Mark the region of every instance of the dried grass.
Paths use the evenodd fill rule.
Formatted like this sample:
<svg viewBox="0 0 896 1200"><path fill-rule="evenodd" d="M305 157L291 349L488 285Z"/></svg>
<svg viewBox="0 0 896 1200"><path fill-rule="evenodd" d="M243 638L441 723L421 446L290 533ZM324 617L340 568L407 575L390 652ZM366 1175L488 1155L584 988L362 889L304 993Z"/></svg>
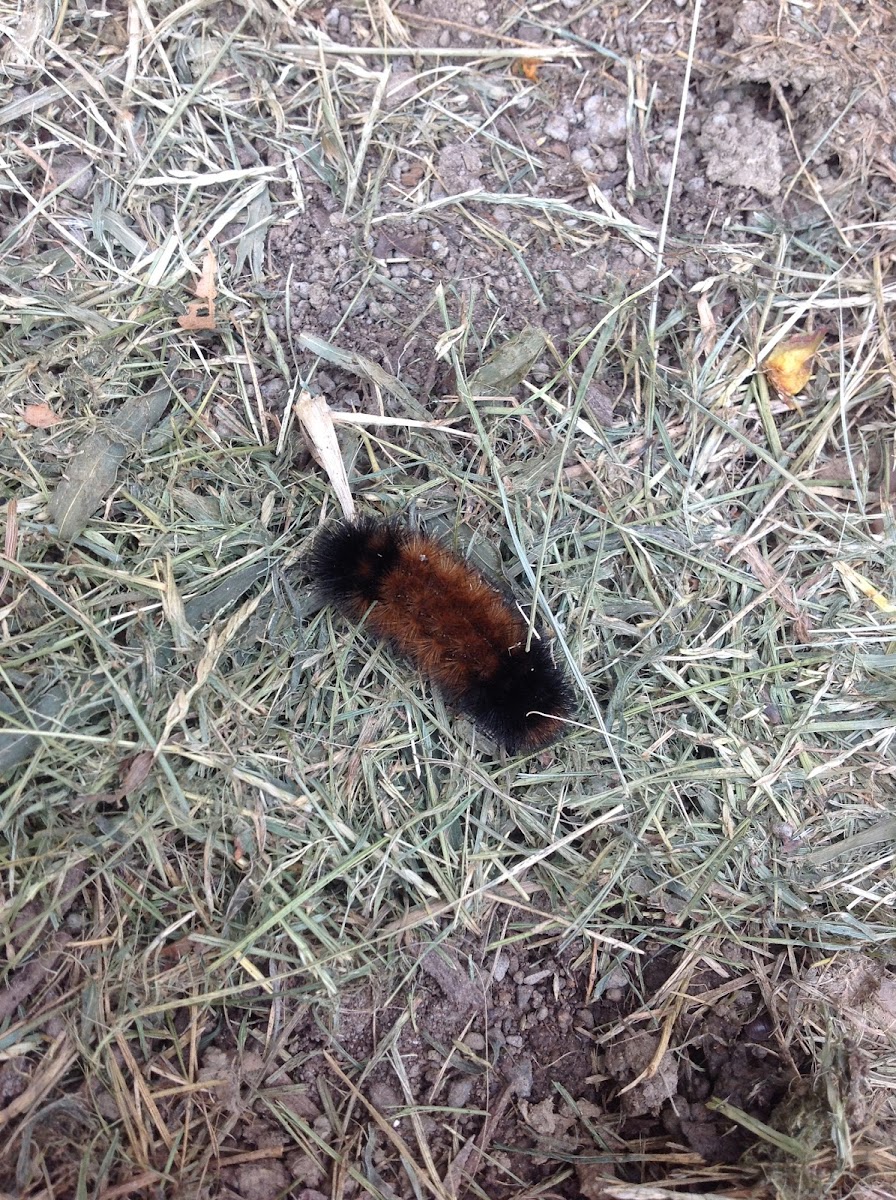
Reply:
<svg viewBox="0 0 896 1200"><path fill-rule="evenodd" d="M7 14L2 205L0 468L8 533L0 611L0 856L6 990L0 996L2 1176L24 1198L201 1189L208 1174L253 1158L223 1149L253 1098L280 1124L283 1153L297 1149L374 1196L392 1196L370 1147L388 1147L408 1195L477 1194L476 1165L489 1160L494 1116L447 1167L432 1158L428 1120L405 1077L401 1129L371 1103L363 1082L381 1060L403 1075L395 1043L410 1008L365 1065L329 1054L327 1121L309 1120L284 1047L309 1005L323 1022L364 983L413 976L419 944L480 937L487 956L521 945L574 945L594 996L621 966L639 987L644 951L663 943L681 953L680 973L628 1019L664 1031L707 1002L689 989L701 961L764 995L782 1046L813 1063L821 1088L810 1091L827 1133L814 1142L795 1125L753 1129L770 1154L732 1169L668 1160L667 1185L739 1194L765 1177L787 1198L856 1178L890 1179L896 1046L888 957L893 938L894 615L891 285L880 266L887 224L867 217L848 229L820 219L795 234L759 220L702 249L707 279L688 294L674 273L685 242L617 212L594 183L586 204L546 198L515 181L539 167L537 151L502 134L497 117L535 86L507 69L533 52L497 30L489 48L414 48L417 77L406 101L390 95L392 61L405 60L419 17L384 3L358 7L368 44L342 45L308 5L258 4L227 20L193 3L166 11L137 5L100 23L79 9ZM288 418L297 395L333 359L381 400L401 419L343 437L349 471L365 506L415 510L536 597L583 697L579 724L555 755L518 762L498 759L401 667L316 611L299 564L330 494ZM364 232L438 212L525 266L526 254L489 217L503 206L577 257L633 246L657 267L645 285L609 300L603 320L513 395L486 395L468 363L486 358L501 339L479 325L448 282L426 302L441 310L456 396L438 413L332 336L291 343L273 328L266 232L305 213L308 168ZM831 333L802 408L790 410L769 392L756 364L792 330L825 326ZM430 198L436 148L473 134L498 165L506 190ZM220 327L215 337L177 330L209 244L217 253ZM537 57L598 69L607 55L558 29L558 45ZM209 1064L207 1046L225 1028L247 1059ZM591 404L593 382L614 389L618 420L601 424ZM400 152L421 168L402 194L386 182ZM609 1139L601 1163L633 1163L635 1148ZM460 83L483 99L475 116L457 102ZM43 429L25 421L26 404L57 418ZM641 1162L664 1163L665 1147L645 1146ZM556 1187L572 1173L558 1156ZM269 402L271 378L287 403Z"/></svg>

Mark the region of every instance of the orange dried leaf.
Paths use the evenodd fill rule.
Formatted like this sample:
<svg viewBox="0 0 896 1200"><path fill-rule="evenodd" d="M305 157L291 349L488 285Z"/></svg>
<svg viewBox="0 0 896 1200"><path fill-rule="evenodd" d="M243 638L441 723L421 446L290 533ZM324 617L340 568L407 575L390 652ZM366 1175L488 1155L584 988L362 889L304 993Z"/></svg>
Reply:
<svg viewBox="0 0 896 1200"><path fill-rule="evenodd" d="M515 61L514 68L516 73L522 76L530 82L534 83L538 83L538 72L542 64L543 60L536 58L522 58Z"/></svg>
<svg viewBox="0 0 896 1200"><path fill-rule="evenodd" d="M782 342L763 362L763 369L768 380L782 398L793 397L803 389L811 378L814 358L826 335L822 332L817 334L802 334L796 335Z"/></svg>
<svg viewBox="0 0 896 1200"><path fill-rule="evenodd" d="M29 425L38 428L50 428L64 419L54 413L52 409L45 403L25 405L23 414L25 422Z"/></svg>
<svg viewBox="0 0 896 1200"><path fill-rule="evenodd" d="M215 306L213 301L208 302L208 312L202 315L199 310L207 305L194 300L187 305L187 313L179 316L177 320L181 328L191 331L206 330L216 330L216 323L214 311Z"/></svg>
<svg viewBox="0 0 896 1200"><path fill-rule="evenodd" d="M210 248L204 256L201 274L195 288L195 293L199 300L187 303L187 312L176 319L182 329L192 331L216 329L216 310L215 299L218 293L215 285L216 259L214 254ZM206 313L201 313L200 309L207 309Z"/></svg>
<svg viewBox="0 0 896 1200"><path fill-rule="evenodd" d="M204 257L201 275L195 290L196 296L213 302L218 294L215 286L216 259L214 254L210 248Z"/></svg>

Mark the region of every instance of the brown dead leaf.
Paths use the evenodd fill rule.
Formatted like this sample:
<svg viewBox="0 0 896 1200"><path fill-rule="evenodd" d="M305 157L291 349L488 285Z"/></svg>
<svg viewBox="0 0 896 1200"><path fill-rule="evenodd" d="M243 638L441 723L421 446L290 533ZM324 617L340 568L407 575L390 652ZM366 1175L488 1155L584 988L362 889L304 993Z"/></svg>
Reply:
<svg viewBox="0 0 896 1200"><path fill-rule="evenodd" d="M139 788L147 779L152 769L154 757L152 751L144 751L124 760L121 765L124 770L121 783L121 789L127 795Z"/></svg>
<svg viewBox="0 0 896 1200"><path fill-rule="evenodd" d="M422 179L425 171L424 166L420 163L415 162L406 170L400 175L400 181L403 187L412 188L416 186Z"/></svg>
<svg viewBox="0 0 896 1200"><path fill-rule="evenodd" d="M811 378L814 358L824 339L824 332L816 334L798 334L782 342L763 362L763 370L767 378L778 394L785 402L791 399L805 387Z"/></svg>
<svg viewBox="0 0 896 1200"><path fill-rule="evenodd" d="M144 751L123 760L119 765L120 786L110 791L77 796L77 805L89 804L93 806L108 805L118 805L145 782L151 772L153 764L153 752Z"/></svg>
<svg viewBox="0 0 896 1200"><path fill-rule="evenodd" d="M332 132L325 131L321 134L320 141L321 147L328 162L334 164L340 162L340 150L339 139L332 134Z"/></svg>
<svg viewBox="0 0 896 1200"><path fill-rule="evenodd" d="M200 299L187 303L187 312L176 319L182 329L192 331L216 329L216 303L217 290L215 284L216 258L210 247L204 256L201 274L195 288L195 294ZM205 313L201 312L202 309L207 309Z"/></svg>
<svg viewBox="0 0 896 1200"><path fill-rule="evenodd" d="M212 948L197 942L192 935L186 935L172 942L167 943L160 948L159 957L162 961L175 963L181 961L188 956L200 959L208 955Z"/></svg>
<svg viewBox="0 0 896 1200"><path fill-rule="evenodd" d="M58 415L45 403L25 405L23 414L25 422L29 425L36 428L49 428L61 422L63 418Z"/></svg>

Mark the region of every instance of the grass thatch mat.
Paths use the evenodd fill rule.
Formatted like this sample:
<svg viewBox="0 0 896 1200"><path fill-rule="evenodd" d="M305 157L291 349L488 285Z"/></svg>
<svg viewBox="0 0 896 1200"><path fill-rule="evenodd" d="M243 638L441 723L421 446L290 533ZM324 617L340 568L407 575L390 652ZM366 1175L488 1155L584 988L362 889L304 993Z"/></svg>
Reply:
<svg viewBox="0 0 896 1200"><path fill-rule="evenodd" d="M896 1196L896 977L893 973L896 683L893 280L895 16L888 4L491 3L462 0L131 4L25 0L0 16L0 523L6 536L0 583L0 1191L19 1200L132 1197L659 1200L670 1197ZM359 511L409 514L539 606L579 697L576 727L548 754L507 759L398 662L314 602L301 563L321 518L338 510L332 441ZM317 397L331 457L310 454L304 393Z"/></svg>

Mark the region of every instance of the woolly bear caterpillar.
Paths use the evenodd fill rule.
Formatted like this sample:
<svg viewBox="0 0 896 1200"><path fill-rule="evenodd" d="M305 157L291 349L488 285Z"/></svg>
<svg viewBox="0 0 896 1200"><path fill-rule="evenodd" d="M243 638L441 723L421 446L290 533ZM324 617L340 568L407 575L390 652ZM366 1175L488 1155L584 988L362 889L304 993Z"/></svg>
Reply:
<svg viewBox="0 0 896 1200"><path fill-rule="evenodd" d="M541 750L563 735L572 704L572 692L563 673L553 661L547 642L534 635L527 652L528 624L509 598L480 572L434 538L386 520L363 517L353 522L338 522L322 528L313 545L309 567L324 600L355 622L365 620L365 629L411 661L438 688L448 703L465 713L481 729L512 752Z"/></svg>

